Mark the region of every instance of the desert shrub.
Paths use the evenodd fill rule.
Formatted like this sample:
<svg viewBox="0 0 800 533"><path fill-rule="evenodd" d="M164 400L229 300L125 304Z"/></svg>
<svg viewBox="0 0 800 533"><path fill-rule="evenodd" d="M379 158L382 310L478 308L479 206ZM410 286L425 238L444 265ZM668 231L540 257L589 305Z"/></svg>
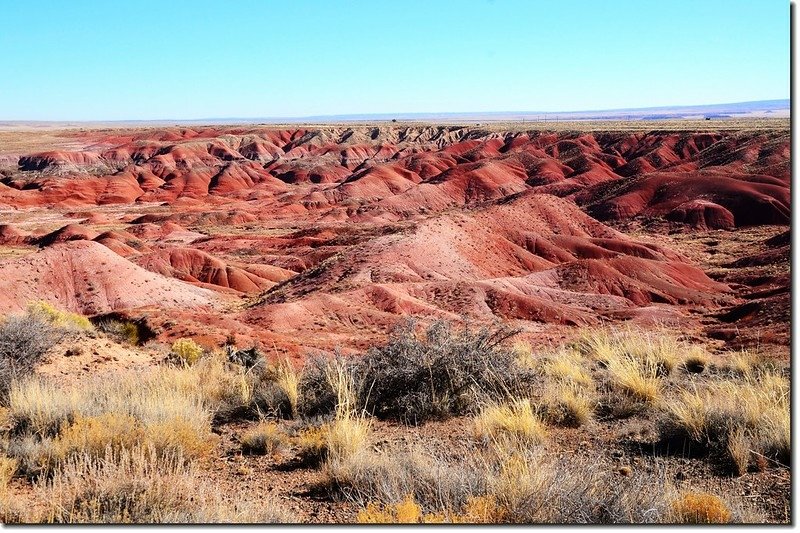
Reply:
<svg viewBox="0 0 800 533"><path fill-rule="evenodd" d="M94 328L89 319L79 314L61 310L45 301L32 302L28 306L28 314L41 317L48 321L56 328L69 331L92 331Z"/></svg>
<svg viewBox="0 0 800 533"><path fill-rule="evenodd" d="M534 410L529 399L515 399L506 403L486 405L474 419L474 428L476 436L486 442L494 442L503 441L519 446L535 445L540 443L546 438L546 430L544 424Z"/></svg>
<svg viewBox="0 0 800 533"><path fill-rule="evenodd" d="M47 351L59 341L62 335L47 319L37 314L29 313L22 315L13 315L0 320L0 402L6 403L12 380L30 374L34 368L43 358Z"/></svg>
<svg viewBox="0 0 800 533"><path fill-rule="evenodd" d="M671 509L675 522L686 524L725 524L731 522L732 516L731 510L728 507L720 498L712 494L695 492L686 492L672 502Z"/></svg>
<svg viewBox="0 0 800 533"><path fill-rule="evenodd" d="M224 349L228 361L242 366L248 369L255 368L261 366L265 366L265 358L255 345L248 349L237 349L232 339L229 338L226 342Z"/></svg>
<svg viewBox="0 0 800 533"><path fill-rule="evenodd" d="M349 410L356 413L364 407L360 396L365 393L369 393L364 384L367 377L364 373L362 367L357 360L347 358L336 352L333 357L327 357L321 354L313 354L307 360L302 371L302 378L299 385L300 395L302 399L301 412L303 416L310 418L335 414L337 410Z"/></svg>
<svg viewBox="0 0 800 533"><path fill-rule="evenodd" d="M742 473L746 471L750 462L762 456L788 465L790 456L791 422L789 399L789 381L781 374L770 371L762 371L752 375L711 382L702 387L683 391L663 403L659 426L660 435L663 440L680 440L692 443L701 450L706 449L729 461L735 472Z"/></svg>
<svg viewBox="0 0 800 533"><path fill-rule="evenodd" d="M240 440L243 452L247 453L266 454L273 454L285 449L288 443L288 436L273 422L268 422L264 421L249 429L241 435Z"/></svg>
<svg viewBox="0 0 800 533"><path fill-rule="evenodd" d="M176 361L186 365L193 365L202 357L204 352L203 348L191 339L187 338L180 338L172 343L170 357Z"/></svg>
<svg viewBox="0 0 800 533"><path fill-rule="evenodd" d="M465 327L457 331L448 323L439 321L432 324L420 338L415 333L415 324L409 321L395 330L386 345L372 349L363 357L358 372L367 378L361 395L369 412L380 418L396 418L411 423L417 423L433 418L470 413L484 401L502 398L526 379L527 373L517 364L515 351L504 344L517 332L501 327L472 331Z"/></svg>

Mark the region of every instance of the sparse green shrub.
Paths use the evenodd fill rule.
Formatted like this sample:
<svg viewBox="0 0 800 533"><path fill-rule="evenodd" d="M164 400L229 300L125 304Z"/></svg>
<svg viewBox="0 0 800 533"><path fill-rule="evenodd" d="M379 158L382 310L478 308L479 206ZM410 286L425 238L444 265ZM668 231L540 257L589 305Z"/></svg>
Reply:
<svg viewBox="0 0 800 533"><path fill-rule="evenodd" d="M97 328L101 331L111 336L120 342L124 342L134 346L139 345L142 340L140 335L139 326L131 320L107 319L98 322Z"/></svg>

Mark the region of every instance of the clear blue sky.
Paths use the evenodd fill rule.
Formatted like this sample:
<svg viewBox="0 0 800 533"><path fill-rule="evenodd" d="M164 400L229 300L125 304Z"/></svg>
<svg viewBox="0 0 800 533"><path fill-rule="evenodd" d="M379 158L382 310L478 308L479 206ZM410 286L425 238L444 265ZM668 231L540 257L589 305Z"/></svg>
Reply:
<svg viewBox="0 0 800 533"><path fill-rule="evenodd" d="M561 111L729 102L789 98L789 0L381 0L357 1L335 0L250 0L70 1L0 0L0 120L97 120L291 116L357 113L508 111Z"/></svg>

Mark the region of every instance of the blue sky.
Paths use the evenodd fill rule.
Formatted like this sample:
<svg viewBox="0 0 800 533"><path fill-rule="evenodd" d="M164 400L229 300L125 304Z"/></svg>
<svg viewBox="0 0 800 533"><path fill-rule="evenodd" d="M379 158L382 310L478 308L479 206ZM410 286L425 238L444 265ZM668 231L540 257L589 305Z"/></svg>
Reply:
<svg viewBox="0 0 800 533"><path fill-rule="evenodd" d="M526 111L561 111L713 103L789 98L789 2L785 0L395 0L346 1L254 0L69 1L0 0L0 120L81 120L182 119L222 117L285 117L356 113Z"/></svg>

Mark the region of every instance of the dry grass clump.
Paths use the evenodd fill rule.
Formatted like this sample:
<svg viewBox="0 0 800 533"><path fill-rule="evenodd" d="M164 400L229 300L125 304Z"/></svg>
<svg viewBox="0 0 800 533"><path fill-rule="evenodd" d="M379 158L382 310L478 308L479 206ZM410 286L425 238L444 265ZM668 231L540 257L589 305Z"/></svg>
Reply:
<svg viewBox="0 0 800 533"><path fill-rule="evenodd" d="M171 345L171 357L182 364L188 365L192 365L199 361L204 352L203 348L191 339L187 338L179 338Z"/></svg>
<svg viewBox="0 0 800 533"><path fill-rule="evenodd" d="M326 461L330 462L343 461L359 453L366 448L371 428L369 420L365 416L345 415L323 425L310 428L300 433L296 441L300 450L300 454L304 461L311 464L320 464Z"/></svg>
<svg viewBox="0 0 800 533"><path fill-rule="evenodd" d="M673 334L666 330L658 329L650 330L627 328L613 329L604 329L593 330L582 335L577 345L579 350L606 364L616 359L627 358L639 361L648 366L655 367L657 374L663 376L670 374L679 363L689 347L687 343L681 341Z"/></svg>
<svg viewBox="0 0 800 533"><path fill-rule="evenodd" d="M687 372L697 374L702 373L705 369L710 367L711 360L708 354L704 348L699 346L692 346L689 350L683 361L683 366Z"/></svg>
<svg viewBox="0 0 800 533"><path fill-rule="evenodd" d="M742 349L727 355L724 360L719 366L720 370L733 376L748 378L764 373L774 373L779 370L778 366L775 362L764 356L757 350Z"/></svg>
<svg viewBox="0 0 800 533"><path fill-rule="evenodd" d="M445 521L445 516L441 513L432 513L424 514L412 495L407 495L402 501L394 504L388 504L384 506L374 503L368 503L365 509L362 509L357 516L357 522L363 524L408 524L431 523L441 523Z"/></svg>
<svg viewBox="0 0 800 533"><path fill-rule="evenodd" d="M142 424L135 418L127 414L111 413L106 412L100 415L87 417L79 415L70 423L65 423L53 441L53 448L59 458L64 458L75 455L86 454L95 457L102 456L108 447L117 452L123 448L131 448L143 441L145 434L145 430Z"/></svg>
<svg viewBox="0 0 800 533"><path fill-rule="evenodd" d="M676 521L673 507L674 491L665 473L650 474L636 473L623 477L586 458L578 457L554 459L530 451L497 447L477 453L465 452L456 460L415 451L390 454L385 452L357 454L346 461L327 465L334 492L362 506L358 521L370 523L419 523L428 522L558 524L671 523ZM730 520L754 520L752 515L731 512Z"/></svg>
<svg viewBox="0 0 800 533"><path fill-rule="evenodd" d="M450 459L434 455L427 449L415 448L411 450L370 452L365 449L354 455L327 462L324 469L328 479L328 486L333 496L351 501L365 508L371 503L383 506L399 503L412 495L424 514L452 514L450 510L459 510L471 496L486 493L487 482L484 463L479 455L464 452L462 461L455 462Z"/></svg>
<svg viewBox="0 0 800 533"><path fill-rule="evenodd" d="M672 502L671 507L671 511L675 522L685 524L723 524L730 523L732 518L732 513L728 506L718 497L712 494L696 492L686 492Z"/></svg>
<svg viewBox="0 0 800 533"><path fill-rule="evenodd" d="M289 404L290 416L295 419L298 415L298 405L300 397L300 389L301 375L287 358L270 365L267 369L267 379L274 381L285 396Z"/></svg>
<svg viewBox="0 0 800 533"><path fill-rule="evenodd" d="M762 457L788 465L790 457L791 423L789 399L790 390L788 379L781 374L770 371L764 371L744 377L710 382L701 388L681 391L677 397L665 401L662 408L663 414L660 424L660 432L663 439L684 439L711 450L728 459L738 474L746 472L749 464Z"/></svg>
<svg viewBox="0 0 800 533"><path fill-rule="evenodd" d="M0 456L0 490L4 490L17 472L18 462L16 459L5 456Z"/></svg>
<svg viewBox="0 0 800 533"><path fill-rule="evenodd" d="M271 454L278 453L286 449L288 442L288 437L280 428L276 423L272 422L263 421L244 432L239 439L244 452L248 453L265 454Z"/></svg>
<svg viewBox="0 0 800 533"><path fill-rule="evenodd" d="M629 416L654 405L663 396L665 380L684 358L686 354L698 353L688 344L679 340L676 336L665 330L611 329L605 328L584 333L574 347L579 352L595 360L604 371L605 377L606 399L603 403L612 416L617 417Z"/></svg>
<svg viewBox="0 0 800 533"><path fill-rule="evenodd" d="M98 457L109 448L114 451L139 445L149 445L162 454L179 452L188 458L205 456L211 451L215 438L211 432L212 412L204 403L200 390L187 387L186 380L171 381L164 378L176 375L164 366L146 374L95 381L82 386L65 387L43 378L23 380L13 384L10 394L9 410L12 422L8 449L21 460L26 474L34 476L48 472L73 456Z"/></svg>
<svg viewBox="0 0 800 533"><path fill-rule="evenodd" d="M539 407L545 420L550 424L568 427L579 427L589 423L592 419L597 403L595 392L591 389L576 385L574 381L560 381L548 386L539 403Z"/></svg>
<svg viewBox="0 0 800 533"><path fill-rule="evenodd" d="M612 387L628 395L635 400L646 403L653 403L661 397L663 385L659 374L660 368L654 360L643 360L628 354L619 354L606 361L608 372L610 376Z"/></svg>
<svg viewBox="0 0 800 533"><path fill-rule="evenodd" d="M593 386L594 382L590 373L585 365L585 359L578 353L573 350L565 349L561 349L549 355L542 368L544 375L552 380L571 383L579 387L590 388Z"/></svg>
<svg viewBox="0 0 800 533"><path fill-rule="evenodd" d="M542 421L536 413L529 399L521 399L517 398L502 404L493 404L485 406L474 419L474 429L476 437L486 442L502 442L522 446L527 446L539 444L546 438L546 429Z"/></svg>
<svg viewBox="0 0 800 533"><path fill-rule="evenodd" d="M61 310L44 301L37 301L28 304L28 314L42 317L48 321L56 328L69 331L92 331L94 328L89 319L79 314Z"/></svg>
<svg viewBox="0 0 800 533"><path fill-rule="evenodd" d="M65 463L51 480L40 485L41 500L49 506L40 521L54 523L131 523L286 522L294 521L292 516L269 501L261 501L257 506L249 502L242 502L237 505L226 503L219 490L203 482L195 468L178 456L161 456L151 448L139 448L115 453L109 451L102 457L93 459L78 457Z"/></svg>

